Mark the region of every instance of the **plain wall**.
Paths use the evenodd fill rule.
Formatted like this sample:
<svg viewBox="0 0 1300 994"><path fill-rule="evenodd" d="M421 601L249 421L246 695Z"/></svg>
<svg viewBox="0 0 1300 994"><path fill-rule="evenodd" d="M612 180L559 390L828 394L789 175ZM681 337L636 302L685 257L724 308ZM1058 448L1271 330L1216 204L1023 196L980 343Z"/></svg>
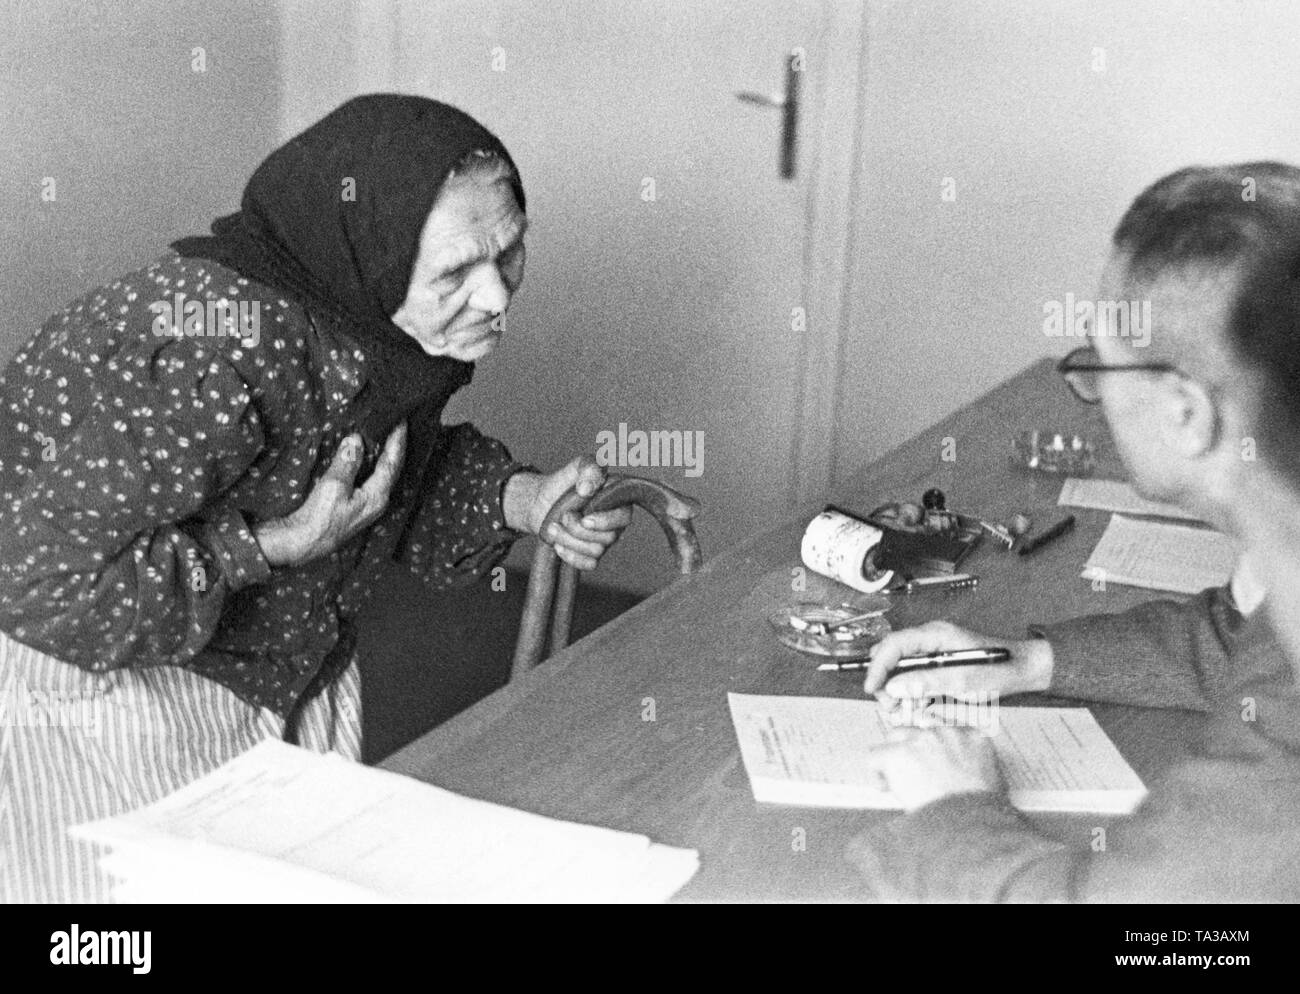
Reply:
<svg viewBox="0 0 1300 994"><path fill-rule="evenodd" d="M127 2L0 0L0 258L0 361L7 361L52 313L83 292L156 258L175 237L206 231L213 217L237 208L242 187L252 169L277 142L279 118L278 26L276 4L202 0L131 0ZM43 178L53 177L56 201L41 201ZM192 69L195 47L203 47L206 72Z"/></svg>
<svg viewBox="0 0 1300 994"><path fill-rule="evenodd" d="M1043 332L1043 304L1070 294L1092 300L1112 230L1130 201L1155 179L1182 166L1276 157L1300 164L1300 4L1290 0L942 0L938 2L876 2L870 5L862 157L854 232L856 257L837 426L835 478L843 480L865 463L971 400L1039 356L1064 353L1080 340L1049 339ZM941 199L944 177L956 181L956 201ZM1094 72L1095 49L1104 49L1104 70Z"/></svg>

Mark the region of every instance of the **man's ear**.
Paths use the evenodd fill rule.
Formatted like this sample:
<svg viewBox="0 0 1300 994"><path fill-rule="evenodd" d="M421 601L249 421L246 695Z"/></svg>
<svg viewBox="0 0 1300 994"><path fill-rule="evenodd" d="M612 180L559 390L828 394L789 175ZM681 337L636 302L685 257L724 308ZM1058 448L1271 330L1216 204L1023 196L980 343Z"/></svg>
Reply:
<svg viewBox="0 0 1300 994"><path fill-rule="evenodd" d="M1201 458L1212 452L1219 443L1222 432L1222 419L1217 400L1204 385L1186 376L1167 374L1167 401L1162 406L1167 438L1178 454L1187 459Z"/></svg>

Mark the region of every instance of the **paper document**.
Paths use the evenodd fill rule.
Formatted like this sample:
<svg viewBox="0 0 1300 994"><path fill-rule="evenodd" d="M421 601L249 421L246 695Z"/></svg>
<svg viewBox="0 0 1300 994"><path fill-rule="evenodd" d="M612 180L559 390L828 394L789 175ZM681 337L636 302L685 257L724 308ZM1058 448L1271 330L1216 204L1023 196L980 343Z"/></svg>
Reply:
<svg viewBox="0 0 1300 994"><path fill-rule="evenodd" d="M871 750L885 743L891 728L875 701L733 694L727 695L742 757L756 801L811 807L898 809L902 805L874 776L867 758ZM1070 811L1120 815L1134 810L1146 794L1143 784L1086 708L1001 707L993 704L994 713L972 723L989 734L1006 776L1011 803L1023 811Z"/></svg>
<svg viewBox="0 0 1300 994"><path fill-rule="evenodd" d="M1226 583L1233 571L1237 554L1228 539L1218 532L1189 526L1140 520L1114 515L1089 558L1081 575L1086 579L1172 592L1190 594Z"/></svg>
<svg viewBox="0 0 1300 994"><path fill-rule="evenodd" d="M72 835L112 847L104 868L120 881L114 892L118 901L203 902L239 901L637 902L665 900L689 880L699 865L696 852L657 845L643 836L556 820L464 797L405 777L269 739L168 797L133 812L70 829Z"/></svg>
<svg viewBox="0 0 1300 994"><path fill-rule="evenodd" d="M1058 500L1058 506L1071 506L1139 516L1156 517L1187 521L1198 521L1196 517L1176 505L1150 501L1137 494L1129 484L1121 481L1069 478L1064 481Z"/></svg>

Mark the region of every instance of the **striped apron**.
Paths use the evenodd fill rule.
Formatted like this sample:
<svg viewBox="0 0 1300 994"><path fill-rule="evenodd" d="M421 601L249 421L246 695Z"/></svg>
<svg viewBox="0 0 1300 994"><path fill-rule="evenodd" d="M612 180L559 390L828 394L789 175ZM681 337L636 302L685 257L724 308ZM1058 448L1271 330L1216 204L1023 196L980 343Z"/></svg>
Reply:
<svg viewBox="0 0 1300 994"><path fill-rule="evenodd" d="M129 811L167 795L267 738L284 738L285 721L270 710L245 703L226 687L178 667L165 666L91 673L38 652L0 633L0 902L112 902L111 881L97 865L104 848L67 837L67 826ZM301 711L297 743L320 752L332 751L359 762L361 754L360 673L355 656L346 672Z"/></svg>

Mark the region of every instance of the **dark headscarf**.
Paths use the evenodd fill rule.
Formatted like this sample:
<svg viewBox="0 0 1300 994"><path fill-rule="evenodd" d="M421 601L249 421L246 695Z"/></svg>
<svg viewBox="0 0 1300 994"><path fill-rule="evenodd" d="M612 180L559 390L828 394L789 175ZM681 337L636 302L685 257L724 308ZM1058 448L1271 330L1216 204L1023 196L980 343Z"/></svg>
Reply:
<svg viewBox="0 0 1300 994"><path fill-rule="evenodd" d="M470 381L474 364L429 355L390 319L406 298L423 226L447 177L459 161L476 150L494 152L512 165L511 184L521 210L525 209L524 193L509 155L498 139L465 113L437 101L410 95L375 94L355 97L272 153L257 169L244 190L240 211L214 221L211 235L183 238L171 246L182 256L212 260L293 297L311 309L333 315L360 344L368 360L368 381L358 398L358 429L365 443L369 468L391 430L404 418L410 426L404 475L426 472L434 455L442 409L455 391Z"/></svg>

